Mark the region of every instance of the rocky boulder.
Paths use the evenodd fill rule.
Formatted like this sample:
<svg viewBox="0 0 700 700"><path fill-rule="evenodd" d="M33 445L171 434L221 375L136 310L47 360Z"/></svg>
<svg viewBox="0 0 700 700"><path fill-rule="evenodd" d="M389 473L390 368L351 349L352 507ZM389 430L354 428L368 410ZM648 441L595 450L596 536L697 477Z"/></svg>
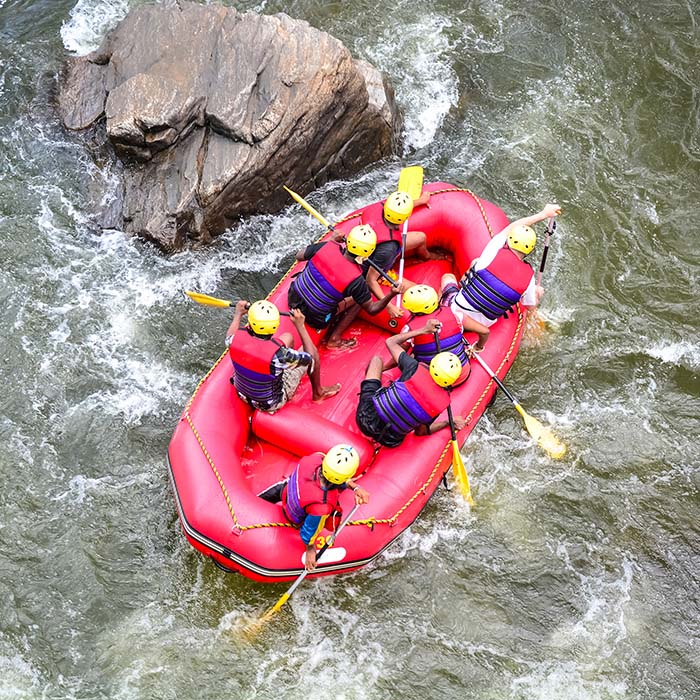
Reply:
<svg viewBox="0 0 700 700"><path fill-rule="evenodd" d="M79 131L105 122L107 137L124 164L123 230L149 238L168 251L180 250L191 242L207 242L246 214L277 211L290 203L282 184L304 194L332 178L345 177L396 151L400 120L391 88L375 68L354 58L336 38L283 14L269 16L238 12L233 8L174 0L162 4L141 6L131 11L91 55L69 60L59 83L58 108L65 127Z"/></svg>

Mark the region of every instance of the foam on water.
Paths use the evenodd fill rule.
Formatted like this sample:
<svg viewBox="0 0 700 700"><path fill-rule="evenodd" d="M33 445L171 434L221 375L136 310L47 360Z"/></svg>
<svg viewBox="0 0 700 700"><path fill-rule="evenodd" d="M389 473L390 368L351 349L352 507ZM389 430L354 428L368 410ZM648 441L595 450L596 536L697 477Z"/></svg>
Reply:
<svg viewBox="0 0 700 700"><path fill-rule="evenodd" d="M105 33L114 27L122 19L126 16L130 5L129 0L79 0L70 12L68 21L61 26L61 36L66 49L78 55L85 55L96 49L99 45Z"/></svg>
<svg viewBox="0 0 700 700"><path fill-rule="evenodd" d="M667 341L657 343L649 347L645 348L645 352L652 357L660 360L665 363L684 366L693 371L700 369L700 344L687 341L673 342Z"/></svg>
<svg viewBox="0 0 700 700"><path fill-rule="evenodd" d="M37 699L42 696L40 674L22 655L7 642L0 638L0 698L11 700L16 698Z"/></svg>
<svg viewBox="0 0 700 700"><path fill-rule="evenodd" d="M435 13L421 14L425 8L413 7L416 12L413 23L402 28L401 34L398 38L393 20L385 29L382 36L373 38L372 43L358 41L359 51L365 54L372 63L390 75L400 77L400 82L395 82L397 99L405 113L405 151L421 148L432 142L450 109L456 105L458 98L458 79L447 55L451 49L447 31L452 26L449 17Z"/></svg>

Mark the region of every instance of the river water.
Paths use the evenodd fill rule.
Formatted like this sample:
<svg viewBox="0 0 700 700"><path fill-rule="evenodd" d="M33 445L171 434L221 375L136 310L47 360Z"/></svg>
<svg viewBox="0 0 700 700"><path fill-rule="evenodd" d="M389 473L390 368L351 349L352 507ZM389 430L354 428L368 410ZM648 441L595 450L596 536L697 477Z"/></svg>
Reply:
<svg viewBox="0 0 700 700"><path fill-rule="evenodd" d="M551 426L570 448L565 460L553 463L530 442L512 405L500 397L462 448L477 505L470 513L453 494L440 489L416 523L371 567L348 576L306 582L256 640L245 644L235 633L237 620L271 606L287 586L266 586L221 572L188 546L180 532L166 473L165 450L183 404L222 348L228 313L187 303L186 287L228 298L263 296L289 264L293 251L320 232L298 206L275 216L253 217L206 249L168 257L116 231L97 234L89 227L89 198L94 191L111 198L117 177L109 161L94 163L89 144L59 128L50 102L56 74L67 53L86 53L135 2L128 0L0 0L0 367L4 399L0 426L0 698L275 698L549 700L694 700L700 696L700 573L698 418L700 412L699 249L700 149L700 6L697 1L438 0L431 3L302 0L234 3L240 9L288 13L329 31L390 76L406 118L406 153L313 194L310 201L330 219L387 194L404 164L423 163L427 178L467 186L517 218L556 198L564 209L545 273L544 332L530 332L506 382L528 411Z"/></svg>

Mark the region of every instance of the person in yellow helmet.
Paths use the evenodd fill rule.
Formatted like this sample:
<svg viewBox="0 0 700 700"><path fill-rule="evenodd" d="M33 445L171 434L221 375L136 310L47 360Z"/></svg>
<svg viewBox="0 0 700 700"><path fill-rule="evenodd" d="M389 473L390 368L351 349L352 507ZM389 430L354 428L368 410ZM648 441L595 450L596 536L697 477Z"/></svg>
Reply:
<svg viewBox="0 0 700 700"><path fill-rule="evenodd" d="M400 378L386 386L382 386L383 359L377 355L371 359L360 387L360 397L356 413L356 423L364 434L387 447L395 447L401 444L407 435L412 432L417 436L427 436L449 426L449 420L437 420L439 414L447 408L450 402L449 394L446 390L453 386L462 373L462 364L457 356L450 352L442 352L432 358L429 365L415 359L402 348L403 344L420 335L431 335L438 329L439 321L432 319L418 329L395 335L386 340L386 346L401 371ZM458 431L466 425L464 417L454 416L454 424Z"/></svg>
<svg viewBox="0 0 700 700"><path fill-rule="evenodd" d="M520 302L523 306L534 308L539 304L544 292L543 288L536 284L534 272L524 258L535 249L536 235L531 227L539 222L559 215L561 211L558 204L548 204L539 212L511 223L489 241L479 257L474 260L458 284L454 275L444 275L442 281L443 297L457 317L462 319L465 330L470 318L488 328Z"/></svg>
<svg viewBox="0 0 700 700"><path fill-rule="evenodd" d="M293 350L294 336L288 332L275 336L280 324L280 312L274 304L266 300L257 301L251 305L247 300L240 300L236 305L233 319L227 332L227 343L234 370L232 380L239 397L258 410L273 413L283 406L294 394L304 374L308 373L311 383L313 400L319 401L337 394L341 384L326 386L321 385L319 354L306 328L304 315L298 310L290 311L289 316L301 339L303 351ZM249 324L241 330L240 323L247 311Z"/></svg>
<svg viewBox="0 0 700 700"><path fill-rule="evenodd" d="M301 309L305 315L307 324L316 329L332 328L325 340L328 348L352 347L357 344L357 339L343 339L342 335L363 308L369 315L375 315L388 306L391 300L405 285L391 289L387 295L373 301L361 264L356 259L369 257L375 250L377 236L370 225L356 225L347 233L344 246L337 240L312 244L297 252L296 260L308 261L306 267L293 279L288 292L288 307Z"/></svg>
<svg viewBox="0 0 700 700"><path fill-rule="evenodd" d="M316 566L316 551L315 540L324 528L335 529L335 522L343 516L339 500L340 495L347 487L353 490L356 504L361 505L369 502L370 493L359 486L353 478L359 466L359 454L350 444L338 444L329 449L327 453L316 452L301 459L287 480L274 484L258 496L275 504L281 500L285 514L289 520L300 528L300 537L305 546L304 567L311 572Z"/></svg>
<svg viewBox="0 0 700 700"><path fill-rule="evenodd" d="M386 200L366 207L362 213L362 221L372 224L377 236L376 248L369 259L384 271L389 271L400 255L401 251L403 227L417 206L428 203L429 193L424 193L415 201L405 192L397 191L390 194ZM442 253L427 249L427 238L424 232L416 230L408 230L406 238L405 256L414 256L422 260L442 259L446 256ZM366 262L363 269L370 290L377 299L382 299L388 290L379 283L380 274ZM395 304L388 304L387 310L392 318L402 317L402 312Z"/></svg>

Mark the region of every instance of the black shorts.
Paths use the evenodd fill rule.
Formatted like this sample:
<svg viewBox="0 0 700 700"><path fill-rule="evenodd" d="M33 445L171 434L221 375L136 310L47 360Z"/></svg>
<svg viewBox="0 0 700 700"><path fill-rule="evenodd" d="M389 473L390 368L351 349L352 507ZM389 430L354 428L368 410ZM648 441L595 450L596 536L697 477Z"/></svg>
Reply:
<svg viewBox="0 0 700 700"><path fill-rule="evenodd" d="M363 433L386 447L395 447L401 444L405 436L392 430L378 414L372 398L381 387L381 381L377 379L366 379L361 382L359 403L356 412L356 422Z"/></svg>

